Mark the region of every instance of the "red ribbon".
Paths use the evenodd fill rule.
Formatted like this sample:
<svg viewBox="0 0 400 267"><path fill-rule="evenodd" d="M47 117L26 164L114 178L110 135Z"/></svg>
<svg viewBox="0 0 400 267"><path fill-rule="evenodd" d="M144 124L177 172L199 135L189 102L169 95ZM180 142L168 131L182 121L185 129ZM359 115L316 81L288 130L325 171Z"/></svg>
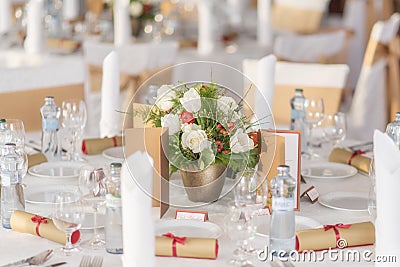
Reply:
<svg viewBox="0 0 400 267"><path fill-rule="evenodd" d="M336 242L338 242L339 241L341 237L340 236L340 232L339 234L338 228L347 229L351 227L351 224L343 224L339 223L341 224L331 225L324 225L324 230L327 231L331 229L333 229L335 233L336 237Z"/></svg>
<svg viewBox="0 0 400 267"><path fill-rule="evenodd" d="M112 137L113 143L114 143L114 147L117 147L118 146L117 139L116 137Z"/></svg>
<svg viewBox="0 0 400 267"><path fill-rule="evenodd" d="M172 252L174 257L177 257L176 243L178 243L184 245L185 243L186 237L178 237L169 232L165 234L162 236L168 237L173 239L172 246Z"/></svg>
<svg viewBox="0 0 400 267"><path fill-rule="evenodd" d="M31 220L34 223L36 223L36 234L41 237L41 236L39 232L39 228L40 224L47 224L47 222L48 222L46 218L38 216L39 215L36 215L32 217Z"/></svg>
<svg viewBox="0 0 400 267"><path fill-rule="evenodd" d="M361 150L356 150L358 151L353 152L348 161L348 165L351 165L352 163L352 161L355 156L365 154L365 152Z"/></svg>

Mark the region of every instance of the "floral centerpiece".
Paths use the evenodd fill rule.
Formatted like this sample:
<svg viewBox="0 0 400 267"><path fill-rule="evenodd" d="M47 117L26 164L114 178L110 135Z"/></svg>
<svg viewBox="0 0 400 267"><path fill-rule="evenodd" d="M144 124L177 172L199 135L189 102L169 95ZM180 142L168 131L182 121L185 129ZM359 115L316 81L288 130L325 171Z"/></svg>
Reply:
<svg viewBox="0 0 400 267"><path fill-rule="evenodd" d="M226 96L227 89L213 83L195 83L191 84L181 84L177 86L163 85L158 90L155 105L135 112L140 115L148 123L152 123L156 127L169 127L169 148L168 157L170 164L170 173L180 170L184 177L186 173L200 173L216 165L221 171L229 167L235 172L249 167L254 168L258 162L259 157L257 132L249 132L252 126L247 117L241 113L242 101L236 102L232 97ZM209 172L206 176L210 176Z"/></svg>

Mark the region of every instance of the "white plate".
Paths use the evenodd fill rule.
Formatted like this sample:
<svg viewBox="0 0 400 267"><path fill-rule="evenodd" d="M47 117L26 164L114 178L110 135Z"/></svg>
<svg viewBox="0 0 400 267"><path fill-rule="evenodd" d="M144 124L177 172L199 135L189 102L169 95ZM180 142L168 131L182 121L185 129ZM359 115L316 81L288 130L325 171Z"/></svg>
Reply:
<svg viewBox="0 0 400 267"><path fill-rule="evenodd" d="M112 147L107 149L102 152L102 155L107 158L113 160L121 161L124 160L124 156L123 147Z"/></svg>
<svg viewBox="0 0 400 267"><path fill-rule="evenodd" d="M177 236L182 236L196 238L216 238L220 237L222 233L222 229L217 225L213 223L189 220L158 220L155 224L155 232L158 237L169 232Z"/></svg>
<svg viewBox="0 0 400 267"><path fill-rule="evenodd" d="M80 229L83 230L89 230L94 229L93 218L93 213L86 213ZM102 228L105 226L106 216L103 214L97 214L96 221L97 219L97 224L96 228Z"/></svg>
<svg viewBox="0 0 400 267"><path fill-rule="evenodd" d="M79 194L79 188L76 186L69 186L63 185L62 187L58 186L45 186L32 188L28 188L25 193L25 202L33 204L42 204L51 205L53 202L55 194L61 191L64 192L68 192L72 193Z"/></svg>
<svg viewBox="0 0 400 267"><path fill-rule="evenodd" d="M318 201L322 205L333 209L351 211L368 211L368 197L367 193L357 192L332 192L327 194L320 196Z"/></svg>
<svg viewBox="0 0 400 267"><path fill-rule="evenodd" d="M301 216L295 216L295 220L296 226L295 224L296 231L309 229L322 228L322 224L315 220L307 217ZM256 234L263 237L267 237L269 234L269 223L265 223L260 225L257 227L257 232Z"/></svg>
<svg viewBox="0 0 400 267"><path fill-rule="evenodd" d="M58 162L47 162L37 165L33 166L29 168L28 173L34 176L45 178L74 178L79 176L79 170L84 164L77 162L72 162L60 161Z"/></svg>
<svg viewBox="0 0 400 267"><path fill-rule="evenodd" d="M328 179L332 179L347 178L353 176L357 173L357 169L352 166L344 164L339 163L327 162L316 162L308 164L302 169L301 174L305 177L309 178Z"/></svg>

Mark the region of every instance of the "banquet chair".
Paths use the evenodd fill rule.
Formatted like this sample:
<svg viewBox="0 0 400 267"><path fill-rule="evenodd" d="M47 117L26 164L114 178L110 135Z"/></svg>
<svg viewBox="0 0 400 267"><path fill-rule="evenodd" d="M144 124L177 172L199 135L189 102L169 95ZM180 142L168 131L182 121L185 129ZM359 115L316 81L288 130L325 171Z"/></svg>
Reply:
<svg viewBox="0 0 400 267"><path fill-rule="evenodd" d="M273 53L279 60L303 63L322 63L326 64L331 63L344 63L346 59L347 43L346 31L342 30L305 35L294 34L278 36L274 42Z"/></svg>
<svg viewBox="0 0 400 267"><path fill-rule="evenodd" d="M133 97L138 98L144 98L139 96L140 94L144 95L148 92L146 90L149 85L160 85L171 82L171 74L168 70L162 71L175 62L178 47L178 43L174 42L152 43L146 43L115 47L111 44L88 41L83 44L85 62L87 66L88 80L88 89L87 93L89 97L88 103L89 109L89 123L93 125L95 130L99 120L101 111L98 104L101 100L102 64L105 57L114 49L119 56L120 82L120 90L121 88L120 101L121 111L129 113L133 111L130 103ZM131 127L131 120L123 120L123 127ZM151 76L161 71L163 73L148 81ZM139 87L143 88L140 92L136 92Z"/></svg>
<svg viewBox="0 0 400 267"><path fill-rule="evenodd" d="M348 116L349 126L349 137L361 140L372 140L374 128L384 131L387 123L394 118L394 113L400 110L400 88L398 55L398 40L396 36L400 23L400 14L396 13L387 21L380 21L375 24L372 30L365 54L361 71L353 98ZM397 49L397 53L394 53L393 49Z"/></svg>
<svg viewBox="0 0 400 267"><path fill-rule="evenodd" d="M305 97L323 97L325 106L325 112L331 114L337 112L339 109L342 93L347 83L347 79L349 71L348 65L342 64L324 64L302 63L277 62L275 66L274 83L274 87L269 89L272 95L272 112L275 124L281 126L285 126L289 125L290 119L290 107L289 103L294 94L294 88L303 88ZM257 85L260 73L257 69L259 64L258 60L245 59L243 62L243 72L253 83ZM252 94L247 94L246 102L254 103L254 100L248 98ZM249 88L249 84L244 84L245 89Z"/></svg>
<svg viewBox="0 0 400 267"><path fill-rule="evenodd" d="M6 51L2 53L10 53L10 58L15 64L11 66L0 66L0 75L1 79L0 88L0 117L19 119L23 121L26 131L36 131L42 128L40 109L43 105L45 96L54 96L57 105L61 107L62 101L70 99L84 99L84 66L83 62L80 58L72 57L57 57L31 56L28 58L23 54L18 54ZM19 57L21 61L20 65L16 63Z"/></svg>
<svg viewBox="0 0 400 267"><path fill-rule="evenodd" d="M275 0L272 5L271 20L272 25L275 30L292 32L301 33L310 33L315 32L319 29L322 17L324 13L327 9L330 0Z"/></svg>

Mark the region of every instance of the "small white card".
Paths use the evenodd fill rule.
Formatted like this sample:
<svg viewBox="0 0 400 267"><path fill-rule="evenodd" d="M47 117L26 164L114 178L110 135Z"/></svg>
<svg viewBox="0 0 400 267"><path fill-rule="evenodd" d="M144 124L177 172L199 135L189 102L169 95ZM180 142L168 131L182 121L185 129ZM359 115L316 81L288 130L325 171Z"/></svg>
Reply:
<svg viewBox="0 0 400 267"><path fill-rule="evenodd" d="M177 210L176 212L175 219L180 220L191 220L202 221L204 222L208 220L208 216L207 212L199 211L180 210Z"/></svg>
<svg viewBox="0 0 400 267"><path fill-rule="evenodd" d="M306 184L302 184L301 187L300 191L301 193L300 197L307 196L310 200L313 204L314 203L318 200L319 196L319 193L315 187L311 185Z"/></svg>
<svg viewBox="0 0 400 267"><path fill-rule="evenodd" d="M285 164L290 167L290 175L298 181L297 186L297 190L296 188L295 193L294 200L300 199L298 197L300 190L300 185L299 187L300 182L301 168L301 139L300 132L296 131L276 130L276 134L285 138ZM295 210L299 210L299 204L296 200L295 206Z"/></svg>

